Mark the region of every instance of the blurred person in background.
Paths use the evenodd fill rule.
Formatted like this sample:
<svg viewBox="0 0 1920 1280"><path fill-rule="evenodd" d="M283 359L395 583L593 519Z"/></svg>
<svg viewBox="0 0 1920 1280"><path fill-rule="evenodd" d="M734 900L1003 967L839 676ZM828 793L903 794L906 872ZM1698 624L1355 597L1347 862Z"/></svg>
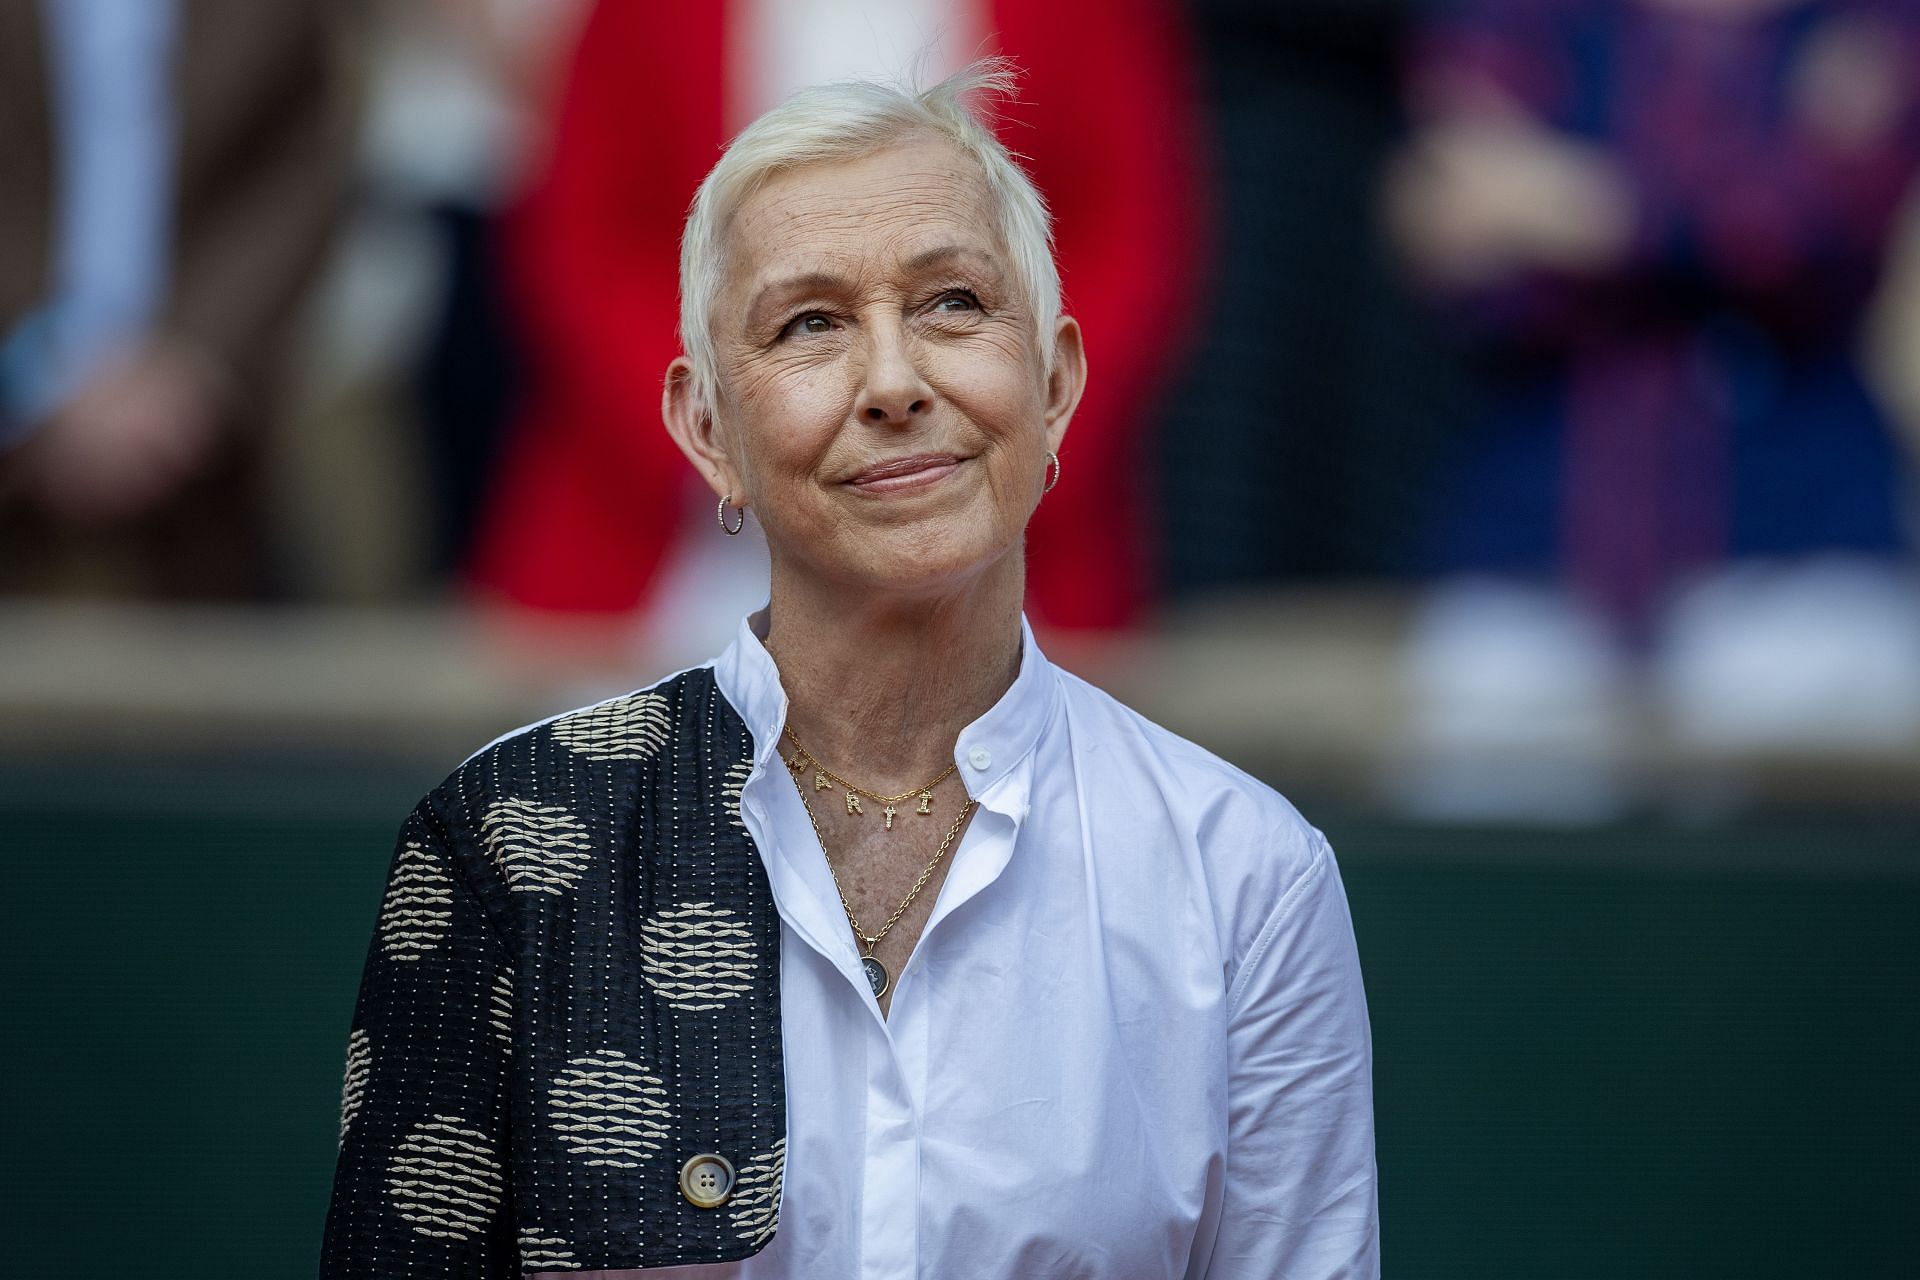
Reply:
<svg viewBox="0 0 1920 1280"><path fill-rule="evenodd" d="M1406 256L1474 356L1484 401L1439 492L1430 563L1457 583L1436 597L1414 639L1414 680L1437 715L1484 719L1503 697L1517 721L1586 720L1605 737L1627 663L1652 652L1680 733L1715 738L1850 734L1898 742L1920 717L1920 651L1910 578L1909 469L1860 369L1859 335L1920 157L1920 6L1901 0L1433 0L1410 55L1409 102L1418 128L1389 185L1390 218Z"/></svg>
<svg viewBox="0 0 1920 1280"><path fill-rule="evenodd" d="M321 261L348 188L355 109L357 4L318 0L53 0L0 6L0 493L0 591L99 591L187 598L256 598L280 588L265 482L263 422L275 409L290 323Z"/></svg>
<svg viewBox="0 0 1920 1280"><path fill-rule="evenodd" d="M1445 406L1456 397L1451 361L1407 291L1380 231L1376 190L1382 165L1402 133L1398 58L1405 15L1401 0L1191 0L1213 155L1212 226L1198 270L1204 281L1198 335L1162 414L1157 466L1166 591L1178 601L1261 584L1349 581L1407 574Z"/></svg>
<svg viewBox="0 0 1920 1280"><path fill-rule="evenodd" d="M488 598L555 614L645 615L660 651L683 656L707 651L717 594L749 607L765 587L765 552L751 546L675 549L682 530L710 519L655 425L660 371L675 352L675 239L689 199L725 137L798 86L850 75L886 77L918 59L935 79L985 51L1011 54L1029 71L1020 102L1008 107L1002 134L1028 161L1055 214L1065 285L1099 368L1056 499L1038 517L1029 557L1035 619L1062 627L1111 628L1134 620L1152 593L1152 548L1142 483L1145 420L1184 333L1198 207L1195 136L1186 44L1173 0L1034 3L1028 0L745 0L727 4L659 6L606 2L594 7L565 80L544 159L509 232L511 285L530 351L528 398L513 430L471 565L471 579Z"/></svg>
<svg viewBox="0 0 1920 1280"><path fill-rule="evenodd" d="M372 6L364 125L357 140L358 198L321 286L284 446L283 503L301 593L326 600L397 600L442 590L466 560L508 425L516 413L523 358L500 266L501 216L522 191L555 75L577 32L584 0L382 0Z"/></svg>
<svg viewBox="0 0 1920 1280"><path fill-rule="evenodd" d="M379 0L372 5L363 125L356 140L357 196L315 298L275 475L292 579L300 596L327 601L402 601L445 592L466 559L518 400L522 364L518 328L500 266L503 214L523 188L553 85L585 10L582 0Z"/></svg>
<svg viewBox="0 0 1920 1280"><path fill-rule="evenodd" d="M394 101L381 118L389 127L391 175L408 186L411 202L429 218L441 242L444 282L417 380L439 516L432 543L432 569L440 576L454 573L470 553L509 424L517 411L521 356L503 283L499 239L502 212L525 186L525 170L561 62L570 50L585 12L585 0L435 0L443 38L409 40L410 56L397 59L387 82ZM412 5L402 5L394 15L403 27L414 15Z"/></svg>

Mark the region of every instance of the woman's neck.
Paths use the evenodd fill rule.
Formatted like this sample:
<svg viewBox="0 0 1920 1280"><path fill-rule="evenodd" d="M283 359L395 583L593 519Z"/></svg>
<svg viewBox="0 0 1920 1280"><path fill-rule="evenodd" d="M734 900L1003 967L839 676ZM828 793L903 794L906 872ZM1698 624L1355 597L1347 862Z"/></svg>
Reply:
<svg viewBox="0 0 1920 1280"><path fill-rule="evenodd" d="M903 601L876 591L823 588L775 566L767 648L776 663L788 700L788 727L822 763L867 788L892 791L916 786L951 762L958 733L1002 697L1018 672L1021 649L1019 617L1024 588L1024 561L1018 549L949 595Z"/></svg>

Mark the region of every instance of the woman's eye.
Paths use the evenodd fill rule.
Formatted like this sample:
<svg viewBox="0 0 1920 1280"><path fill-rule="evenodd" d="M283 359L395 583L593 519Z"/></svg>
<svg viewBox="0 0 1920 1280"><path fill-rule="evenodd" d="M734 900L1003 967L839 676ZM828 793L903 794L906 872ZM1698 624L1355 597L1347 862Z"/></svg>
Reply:
<svg viewBox="0 0 1920 1280"><path fill-rule="evenodd" d="M979 306L978 300L969 291L950 291L935 302L934 310L941 312L959 312L977 310Z"/></svg>
<svg viewBox="0 0 1920 1280"><path fill-rule="evenodd" d="M810 313L797 317L786 326L785 334L810 334L814 335L827 333L832 330L832 323L829 318L818 313Z"/></svg>

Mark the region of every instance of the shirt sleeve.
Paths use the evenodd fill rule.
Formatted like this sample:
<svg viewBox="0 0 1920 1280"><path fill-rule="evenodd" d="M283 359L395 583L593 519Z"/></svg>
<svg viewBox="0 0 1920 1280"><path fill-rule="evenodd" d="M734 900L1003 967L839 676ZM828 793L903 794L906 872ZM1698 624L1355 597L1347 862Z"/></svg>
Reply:
<svg viewBox="0 0 1920 1280"><path fill-rule="evenodd" d="M1379 1275L1378 1217L1371 1079L1371 1039L1355 939L1341 880L1331 850L1316 831L1312 860L1272 911L1236 974L1229 997L1229 1137L1219 1222L1209 1260L1196 1274L1210 1280L1369 1280Z"/></svg>
<svg viewBox="0 0 1920 1280"><path fill-rule="evenodd" d="M402 825L348 1037L339 1152L322 1249L321 1280L404 1275L482 1280L519 1275L510 1189L506 1086L513 998L511 957L450 852L451 837L425 802Z"/></svg>

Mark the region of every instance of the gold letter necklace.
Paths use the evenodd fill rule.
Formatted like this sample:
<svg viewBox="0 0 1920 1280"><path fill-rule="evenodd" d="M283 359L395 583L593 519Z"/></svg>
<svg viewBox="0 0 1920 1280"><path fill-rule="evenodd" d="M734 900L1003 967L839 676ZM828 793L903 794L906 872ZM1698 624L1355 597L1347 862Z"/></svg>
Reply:
<svg viewBox="0 0 1920 1280"><path fill-rule="evenodd" d="M895 927L945 857L977 803L969 798L937 849L908 892L877 932L869 934L859 923L839 881L821 829L802 782L803 763L811 763L815 769L815 789L825 789L829 785L839 785L848 791L848 813L862 813L856 799L860 794L885 804L886 827L891 830L895 803L917 794L920 798L919 814L931 812L932 788L954 771L952 763L937 777L923 786L893 797L880 796L855 786L824 769L788 730L798 754L787 760L803 805L826 860L848 922L864 951L860 962L876 1001L890 988L891 974L873 951Z"/></svg>
<svg viewBox="0 0 1920 1280"><path fill-rule="evenodd" d="M846 791L845 804L848 815L865 815L859 799L863 796L879 804L884 818L886 830L891 831L901 802L917 797L918 804L914 812L919 815L931 815L933 804L933 788L956 771L957 766L952 761L935 777L926 783L891 796L882 795L858 786L827 769L800 742L789 726L783 731L792 744L796 753L785 760L797 783L808 765L813 769L813 789L817 791L839 787Z"/></svg>

